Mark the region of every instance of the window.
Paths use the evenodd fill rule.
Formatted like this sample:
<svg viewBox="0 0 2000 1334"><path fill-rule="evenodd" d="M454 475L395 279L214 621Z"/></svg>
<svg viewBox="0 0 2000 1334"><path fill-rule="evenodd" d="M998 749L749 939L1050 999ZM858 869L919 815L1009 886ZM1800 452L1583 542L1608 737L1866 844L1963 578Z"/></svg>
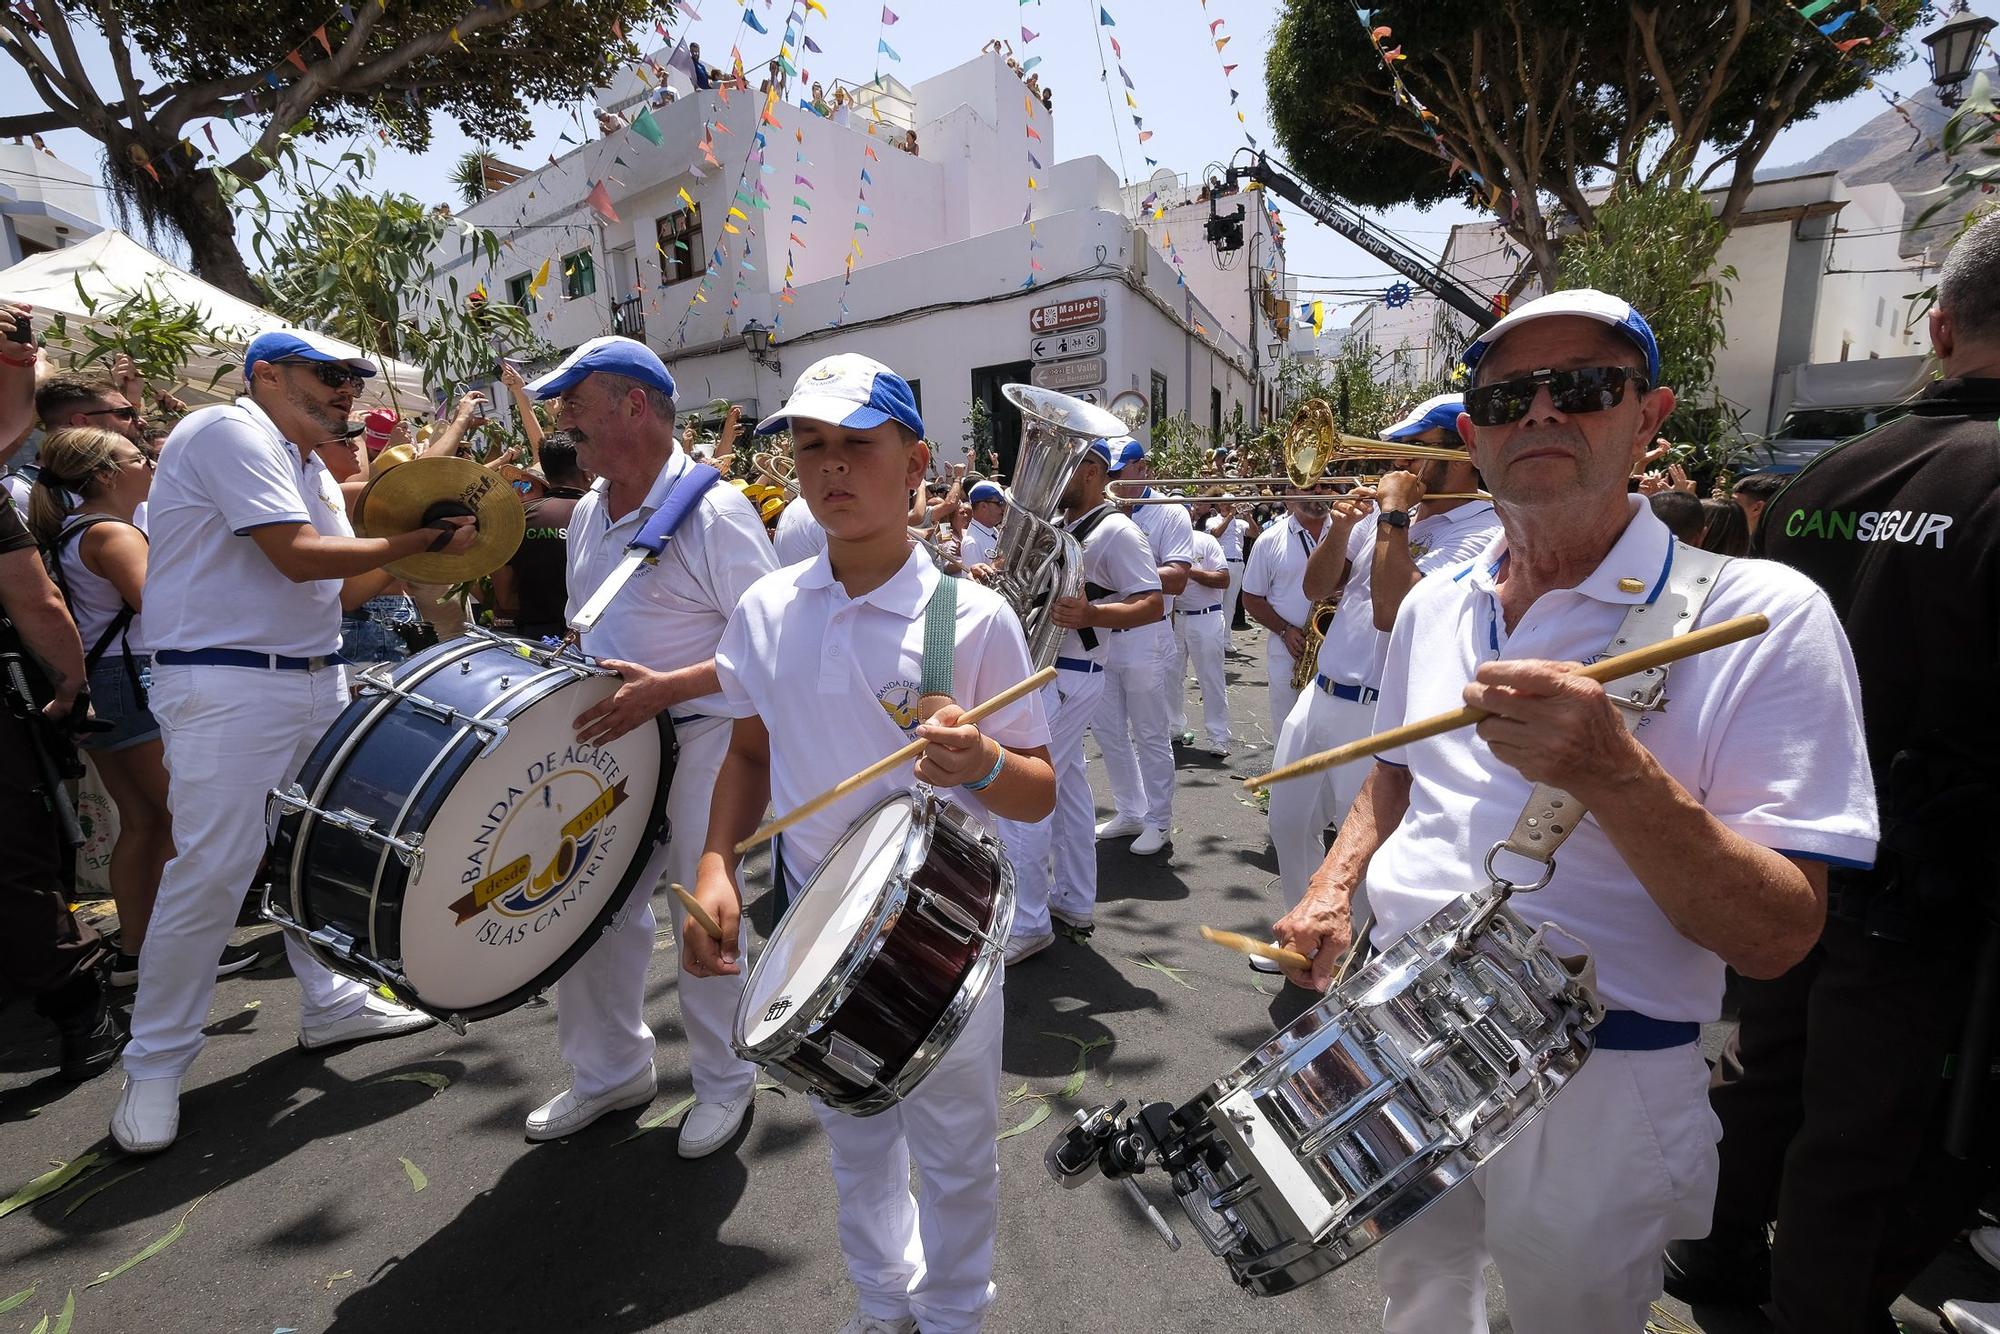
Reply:
<svg viewBox="0 0 2000 1334"><path fill-rule="evenodd" d="M921 379L912 379L907 382L911 391L914 404L921 418L923 407Z"/></svg>
<svg viewBox="0 0 2000 1334"><path fill-rule="evenodd" d="M705 253L702 237L699 206L695 205L661 217L655 225L662 286L675 284L697 277L704 266L697 262Z"/></svg>
<svg viewBox="0 0 2000 1334"><path fill-rule="evenodd" d="M506 286L509 303L528 313L533 313L536 309L536 300L530 290L532 279L531 274L525 272L508 278Z"/></svg>
<svg viewBox="0 0 2000 1334"><path fill-rule="evenodd" d="M1876 320L1875 322L1878 328L1883 327L1886 323L1886 299L1878 296L1878 307Z"/></svg>
<svg viewBox="0 0 2000 1334"><path fill-rule="evenodd" d="M565 298L572 299L594 295L597 289L593 255L589 249L583 249L564 257L562 261L563 291Z"/></svg>
<svg viewBox="0 0 2000 1334"><path fill-rule="evenodd" d="M1165 420L1168 414L1167 400L1168 382L1164 374L1155 371L1150 374L1150 426L1156 428Z"/></svg>
<svg viewBox="0 0 2000 1334"><path fill-rule="evenodd" d="M1222 395L1219 389L1211 387L1210 396L1210 433L1212 442L1220 442L1222 438Z"/></svg>

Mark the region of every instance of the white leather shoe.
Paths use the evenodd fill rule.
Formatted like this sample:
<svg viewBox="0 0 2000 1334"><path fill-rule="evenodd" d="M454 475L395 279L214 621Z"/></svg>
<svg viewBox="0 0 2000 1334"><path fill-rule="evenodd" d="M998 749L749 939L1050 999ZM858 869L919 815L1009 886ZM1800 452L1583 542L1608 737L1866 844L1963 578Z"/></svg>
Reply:
<svg viewBox="0 0 2000 1334"><path fill-rule="evenodd" d="M752 1092L746 1092L738 1098L724 1102L697 1102L685 1115L681 1124L678 1145L678 1155L685 1159L696 1159L712 1153L728 1141L738 1130L753 1098Z"/></svg>
<svg viewBox="0 0 2000 1334"><path fill-rule="evenodd" d="M2000 1227L1986 1226L1972 1230L1968 1238L1971 1247L1988 1265L2000 1271Z"/></svg>
<svg viewBox="0 0 2000 1334"><path fill-rule="evenodd" d="M312 1026L302 1025L298 1041L302 1049L315 1050L343 1044L398 1036L428 1028L437 1022L430 1015L401 1006L371 993L365 1000L362 1009L344 1018Z"/></svg>
<svg viewBox="0 0 2000 1334"><path fill-rule="evenodd" d="M1005 948L1005 963L1010 966L1041 951L1053 943L1054 935L1052 931L1026 935L1017 934L1010 937Z"/></svg>
<svg viewBox="0 0 2000 1334"><path fill-rule="evenodd" d="M177 1135L181 1078L174 1076L135 1079L128 1076L110 1123L111 1135L122 1150L134 1154L158 1153L172 1145Z"/></svg>
<svg viewBox="0 0 2000 1334"><path fill-rule="evenodd" d="M917 1334L918 1326L914 1317L905 1317L894 1319L886 1319L857 1312L841 1329L840 1334Z"/></svg>
<svg viewBox="0 0 2000 1334"><path fill-rule="evenodd" d="M1128 849L1132 854L1144 856L1156 854L1170 846L1170 839L1166 831L1152 826L1147 826L1131 844Z"/></svg>
<svg viewBox="0 0 2000 1334"><path fill-rule="evenodd" d="M1115 817L1096 826L1095 837L1100 840L1137 835L1143 833L1145 826L1141 820L1123 816Z"/></svg>
<svg viewBox="0 0 2000 1334"><path fill-rule="evenodd" d="M624 1083L593 1098L579 1098L572 1087L530 1113L526 1121L526 1138L539 1142L560 1138L581 1130L609 1112L644 1105L655 1097L657 1090L656 1072L650 1062L645 1069Z"/></svg>
<svg viewBox="0 0 2000 1334"><path fill-rule="evenodd" d="M1050 910L1052 917L1079 931L1088 932L1094 929L1094 918L1092 914L1074 912L1051 905Z"/></svg>
<svg viewBox="0 0 2000 1334"><path fill-rule="evenodd" d="M1945 1301L1941 1310L1947 1328L1957 1334L2000 1334L2000 1303L1980 1303L1955 1300Z"/></svg>

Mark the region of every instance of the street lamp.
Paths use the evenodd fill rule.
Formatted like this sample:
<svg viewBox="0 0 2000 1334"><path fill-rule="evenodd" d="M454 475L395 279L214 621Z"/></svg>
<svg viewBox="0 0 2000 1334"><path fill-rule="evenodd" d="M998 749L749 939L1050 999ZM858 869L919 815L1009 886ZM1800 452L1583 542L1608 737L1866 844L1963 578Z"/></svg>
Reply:
<svg viewBox="0 0 2000 1334"><path fill-rule="evenodd" d="M1921 39L1927 48L1932 71L1932 83L1937 88L1940 105L1947 107L1956 107L1963 98L1963 85L1970 76L1990 32L1997 26L1994 19L1971 13L1966 0L1957 0L1956 5L1939 27Z"/></svg>
<svg viewBox="0 0 2000 1334"><path fill-rule="evenodd" d="M743 327L741 334L746 349L755 363L775 372L782 372L781 360L772 352L776 331L762 325L752 317Z"/></svg>

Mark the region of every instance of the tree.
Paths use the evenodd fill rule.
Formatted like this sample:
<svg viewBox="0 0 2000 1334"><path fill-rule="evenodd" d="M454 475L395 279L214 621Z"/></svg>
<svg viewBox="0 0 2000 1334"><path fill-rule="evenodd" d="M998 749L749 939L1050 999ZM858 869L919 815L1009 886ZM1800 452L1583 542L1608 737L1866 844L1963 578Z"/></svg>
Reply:
<svg viewBox="0 0 2000 1334"><path fill-rule="evenodd" d="M462 154L455 163L447 179L458 195L461 204L469 208L485 197L488 192L488 164L491 160L489 155L482 151L474 150Z"/></svg>
<svg viewBox="0 0 2000 1334"><path fill-rule="evenodd" d="M281 141L296 130L321 138L379 132L388 143L417 152L428 146L432 113L451 115L475 140L526 140L533 103L578 99L603 82L608 62L638 53L623 33L670 11L653 0L396 0L356 0L335 17L329 0L203 0L196 17L181 0L21 0L0 10L0 49L20 67L45 110L0 118L0 136L76 127L104 144L106 181L124 223L133 214L152 236L162 229L182 239L200 276L245 299L256 299L254 283L236 246L228 181L254 184L268 174ZM253 142L227 163L196 146L197 123L219 117L242 122ZM101 40L108 50L114 86L101 88L80 54L80 46ZM134 56L141 57L152 72L142 79Z"/></svg>
<svg viewBox="0 0 2000 1334"><path fill-rule="evenodd" d="M1899 36L1916 22L1924 0L1841 0L1815 18L1829 24L1850 11L1837 32L1824 37L1788 3L1726 0L1410 0L1376 7L1373 32L1363 27L1350 0L1286 0L1267 61L1267 92L1279 143L1293 168L1318 187L1363 206L1428 205L1468 192L1496 211L1546 283L1555 278L1558 223L1564 213L1585 231L1596 225L1588 188L1617 176L1643 184L1662 162L1688 162L1715 155L1697 182L1725 190L1717 213L1727 230L1745 206L1758 165L1784 126L1850 94L1908 57ZM1402 80L1400 91L1385 69L1385 56Z"/></svg>

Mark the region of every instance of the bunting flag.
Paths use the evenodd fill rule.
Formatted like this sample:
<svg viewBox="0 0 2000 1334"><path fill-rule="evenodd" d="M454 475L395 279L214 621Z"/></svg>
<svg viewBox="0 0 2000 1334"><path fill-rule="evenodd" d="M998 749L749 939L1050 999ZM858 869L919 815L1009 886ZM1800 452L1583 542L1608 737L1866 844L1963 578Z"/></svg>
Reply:
<svg viewBox="0 0 2000 1334"><path fill-rule="evenodd" d="M885 26L892 25L898 21L898 16L885 5L881 12L881 24Z"/></svg>
<svg viewBox="0 0 2000 1334"><path fill-rule="evenodd" d="M1115 21L1106 8L1100 7L1100 26L1110 27L1115 25Z"/></svg>
<svg viewBox="0 0 2000 1334"><path fill-rule="evenodd" d="M884 40L878 38L878 53L886 55L891 59L900 63L900 57L890 45Z"/></svg>
<svg viewBox="0 0 2000 1334"><path fill-rule="evenodd" d="M1322 334L1324 321L1324 303L1320 300L1314 300L1311 304L1311 326L1316 339Z"/></svg>
<svg viewBox="0 0 2000 1334"><path fill-rule="evenodd" d="M641 106L631 121L630 128L636 133L657 147L663 141L663 133L649 106Z"/></svg>
<svg viewBox="0 0 2000 1334"><path fill-rule="evenodd" d="M754 9L746 4L743 13L743 19L744 23L759 34L768 35L769 30L756 15Z"/></svg>
<svg viewBox="0 0 2000 1334"><path fill-rule="evenodd" d="M613 206L604 182L600 181L593 183L586 200L591 210L610 223L617 223L619 218Z"/></svg>

